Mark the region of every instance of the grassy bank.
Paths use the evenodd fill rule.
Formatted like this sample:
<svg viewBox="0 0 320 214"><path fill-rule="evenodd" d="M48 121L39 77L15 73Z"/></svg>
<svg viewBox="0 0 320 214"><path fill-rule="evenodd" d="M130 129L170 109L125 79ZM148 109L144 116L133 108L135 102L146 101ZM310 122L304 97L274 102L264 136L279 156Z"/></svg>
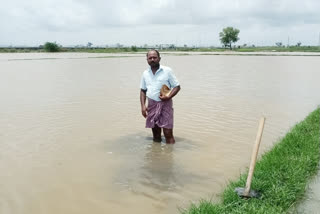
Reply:
<svg viewBox="0 0 320 214"><path fill-rule="evenodd" d="M311 177L317 173L319 161L320 121L320 108L315 109L307 118L293 127L269 152L265 153L257 163L252 183L252 189L260 191L263 196L259 199L253 199L246 200L239 198L234 191L235 187L244 187L245 185L247 174L241 175L238 181L229 184L221 196L222 202L219 204L214 204L209 201L202 200L198 205L193 204L188 210L183 211L184 214L188 214L239 213L249 213L256 214L260 213L271 214L287 213L290 207L294 206L297 201L303 197L307 183Z"/></svg>

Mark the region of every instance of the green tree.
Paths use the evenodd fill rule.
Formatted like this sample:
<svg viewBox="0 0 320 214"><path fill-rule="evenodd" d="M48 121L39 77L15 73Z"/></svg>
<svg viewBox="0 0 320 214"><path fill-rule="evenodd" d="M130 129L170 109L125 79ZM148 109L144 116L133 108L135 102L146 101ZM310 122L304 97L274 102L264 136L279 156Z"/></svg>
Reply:
<svg viewBox="0 0 320 214"><path fill-rule="evenodd" d="M233 43L237 42L240 38L239 39L238 35L240 31L240 30L237 29L232 27L226 27L228 28L224 28L222 32L219 33L221 43L226 47L230 46L230 51L232 48L232 43Z"/></svg>
<svg viewBox="0 0 320 214"><path fill-rule="evenodd" d="M55 42L54 43L48 42L46 42L43 47L46 52L58 52L60 49L59 45Z"/></svg>
<svg viewBox="0 0 320 214"><path fill-rule="evenodd" d="M93 44L90 42L88 42L87 45L88 49L89 47L90 49Z"/></svg>
<svg viewBox="0 0 320 214"><path fill-rule="evenodd" d="M131 51L136 52L138 51L138 48L135 46L131 46Z"/></svg>

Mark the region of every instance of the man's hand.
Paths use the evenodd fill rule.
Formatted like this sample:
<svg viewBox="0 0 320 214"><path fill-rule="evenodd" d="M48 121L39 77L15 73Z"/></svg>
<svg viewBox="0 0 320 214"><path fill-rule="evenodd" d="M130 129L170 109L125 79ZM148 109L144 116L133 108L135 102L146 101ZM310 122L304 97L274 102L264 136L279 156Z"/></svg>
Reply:
<svg viewBox="0 0 320 214"><path fill-rule="evenodd" d="M171 99L179 92L181 88L180 85L175 87L174 87L169 94L169 96L160 95L159 97L162 101L166 101Z"/></svg>
<svg viewBox="0 0 320 214"><path fill-rule="evenodd" d="M141 109L142 114L144 117L145 119L147 116L147 110L146 106L143 106Z"/></svg>
<svg viewBox="0 0 320 214"><path fill-rule="evenodd" d="M141 89L140 91L140 95L141 111L144 118L148 117L147 116L147 112L146 101L146 91L148 90L145 90Z"/></svg>
<svg viewBox="0 0 320 214"><path fill-rule="evenodd" d="M160 95L159 97L162 101L166 101L171 99L171 97L170 96Z"/></svg>

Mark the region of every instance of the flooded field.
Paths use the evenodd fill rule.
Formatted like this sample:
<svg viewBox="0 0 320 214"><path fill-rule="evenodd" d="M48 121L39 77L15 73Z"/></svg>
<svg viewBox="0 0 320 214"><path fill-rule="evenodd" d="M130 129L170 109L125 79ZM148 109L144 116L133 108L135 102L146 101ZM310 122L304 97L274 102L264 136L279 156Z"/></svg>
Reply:
<svg viewBox="0 0 320 214"><path fill-rule="evenodd" d="M202 198L216 200L228 181L236 178L249 164L252 148L256 135L259 119L263 115L267 118L260 150L260 154L266 151L294 125L320 104L320 61L318 56L253 56L197 55L188 56L162 55L162 64L172 67L181 84L181 91L174 99L176 145L153 143L150 129L144 129L145 123L140 111L139 85L142 72L147 66L144 55L121 55L117 57L103 58L104 55L76 54L72 55L16 54L0 54L0 95L1 99L0 112L0 213L12 214L54 214L61 213L76 214L99 213L135 213L148 214L179 213L179 208L185 208Z"/></svg>

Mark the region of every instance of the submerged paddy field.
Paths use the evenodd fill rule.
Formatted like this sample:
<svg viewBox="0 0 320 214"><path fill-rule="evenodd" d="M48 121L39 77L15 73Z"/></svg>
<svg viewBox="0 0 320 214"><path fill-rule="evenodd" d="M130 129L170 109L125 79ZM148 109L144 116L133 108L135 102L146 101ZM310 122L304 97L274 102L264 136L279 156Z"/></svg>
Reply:
<svg viewBox="0 0 320 214"><path fill-rule="evenodd" d="M1 142L0 147L0 190L0 213L46 214L67 213L73 214L104 213L176 214L183 208L189 208L192 203L197 204L200 199L209 199L218 204L221 194L231 180L237 180L240 174L245 174L250 158L259 118L263 115L267 118L259 153L263 154L273 148L295 124L302 120L319 105L320 97L319 74L320 60L316 55L300 56L296 53L292 56L267 56L196 54L192 52L184 53L163 53L161 63L172 68L181 84L181 91L174 99L175 122L174 133L177 141L175 145L152 143L151 130L145 129L145 121L140 112L139 95L139 85L142 73L147 66L145 53L126 54L84 53L60 53L12 53L0 54L0 94L1 98L0 115ZM254 177L252 189L259 188L269 198L269 184ZM283 176L280 185L289 178ZM234 200L232 193L226 200ZM286 166L279 165L280 169L287 170ZM272 198L281 204L280 198ZM279 207L275 205L274 210L280 211ZM297 197L292 194L287 198ZM274 197L280 197L280 193Z"/></svg>

